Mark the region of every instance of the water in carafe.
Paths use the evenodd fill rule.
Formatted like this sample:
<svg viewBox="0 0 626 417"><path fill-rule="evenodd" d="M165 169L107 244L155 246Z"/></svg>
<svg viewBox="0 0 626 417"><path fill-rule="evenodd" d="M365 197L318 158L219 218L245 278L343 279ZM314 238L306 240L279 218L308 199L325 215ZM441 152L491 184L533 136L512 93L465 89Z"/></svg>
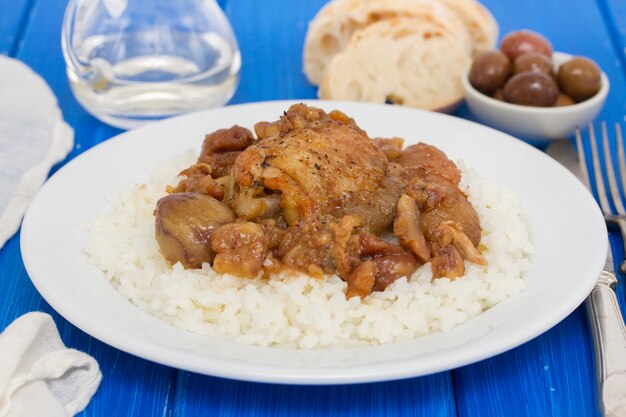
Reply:
<svg viewBox="0 0 626 417"><path fill-rule="evenodd" d="M241 64L240 54L231 26L214 0L72 0L66 13L63 43L69 81L76 98L94 116L116 127L130 128L155 120L191 111L223 105L232 97L238 84Z"/></svg>

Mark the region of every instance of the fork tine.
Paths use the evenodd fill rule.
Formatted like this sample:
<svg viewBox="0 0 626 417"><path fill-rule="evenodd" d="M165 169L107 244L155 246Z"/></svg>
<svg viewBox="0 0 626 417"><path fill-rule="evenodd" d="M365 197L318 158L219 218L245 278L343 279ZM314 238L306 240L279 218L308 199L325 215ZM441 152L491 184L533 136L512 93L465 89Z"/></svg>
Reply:
<svg viewBox="0 0 626 417"><path fill-rule="evenodd" d="M626 193L626 161L623 141L621 129L621 125L617 122L615 125L616 138L618 149L617 155L620 174L621 180L622 190Z"/></svg>
<svg viewBox="0 0 626 417"><path fill-rule="evenodd" d="M604 154L607 176L612 199L615 208L618 214L622 215L626 213L620 195L613 164L608 138L606 123L602 122L601 126L602 134L602 142Z"/></svg>
<svg viewBox="0 0 626 417"><path fill-rule="evenodd" d="M599 158L598 146L594 129L592 124L589 124L589 131L591 146L592 159L595 181L600 206L604 214L611 214L611 209L608 201L604 183L602 170Z"/></svg>
<svg viewBox="0 0 626 417"><path fill-rule="evenodd" d="M626 191L626 161L623 141L621 129L621 125L616 122L615 127L617 146L618 151L617 154L619 168L621 180L622 190ZM626 227L623 220L616 220L621 233L622 239L625 245L624 248L624 260L620 264L618 269L621 274L626 274Z"/></svg>

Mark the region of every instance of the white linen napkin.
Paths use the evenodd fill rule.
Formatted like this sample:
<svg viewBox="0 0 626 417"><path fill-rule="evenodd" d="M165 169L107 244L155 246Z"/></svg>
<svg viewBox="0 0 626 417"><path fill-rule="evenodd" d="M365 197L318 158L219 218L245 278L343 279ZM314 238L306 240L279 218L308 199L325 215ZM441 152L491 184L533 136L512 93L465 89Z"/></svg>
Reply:
<svg viewBox="0 0 626 417"><path fill-rule="evenodd" d="M66 157L74 144L72 128L64 122L54 94L43 79L20 61L0 55L0 248L18 229L22 218L30 202L38 190L45 181L51 167Z"/></svg>
<svg viewBox="0 0 626 417"><path fill-rule="evenodd" d="M18 318L0 334L0 417L71 417L84 409L99 386L102 375L94 358L82 352L66 348L61 340L55 323L48 314L33 312Z"/></svg>

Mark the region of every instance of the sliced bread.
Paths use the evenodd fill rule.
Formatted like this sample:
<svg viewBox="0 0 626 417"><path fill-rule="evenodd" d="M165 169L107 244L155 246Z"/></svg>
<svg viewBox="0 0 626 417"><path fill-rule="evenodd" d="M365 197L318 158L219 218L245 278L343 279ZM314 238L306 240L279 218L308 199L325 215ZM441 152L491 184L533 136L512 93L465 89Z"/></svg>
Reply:
<svg viewBox="0 0 626 417"><path fill-rule="evenodd" d="M352 35L358 30L366 28L370 25L387 19L399 17L413 17L415 23L419 26L422 22L433 23L444 28L448 36L454 36L460 48L469 50L473 48L472 38L464 19L459 18L463 14L454 12L438 0L334 0L321 9L310 24L308 30L305 41L303 57L305 73L310 82L317 85L321 82L325 69L333 57L344 49ZM463 10L473 10L466 7L458 7Z"/></svg>
<svg viewBox="0 0 626 417"><path fill-rule="evenodd" d="M458 34L450 30L448 26L436 21L426 21L412 17L399 17L380 21L355 32L344 50L336 54L326 69L318 94L323 99L349 100L381 103L390 102L430 110L441 110L454 105L462 100L461 76L470 63L470 50L458 40Z"/></svg>

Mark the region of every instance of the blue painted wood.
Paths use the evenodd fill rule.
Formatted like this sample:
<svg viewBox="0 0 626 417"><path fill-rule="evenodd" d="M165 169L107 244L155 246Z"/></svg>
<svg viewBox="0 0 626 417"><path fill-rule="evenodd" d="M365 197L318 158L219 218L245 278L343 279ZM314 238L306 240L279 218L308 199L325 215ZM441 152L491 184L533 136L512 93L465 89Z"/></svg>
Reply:
<svg viewBox="0 0 626 417"><path fill-rule="evenodd" d="M22 33L21 29L24 27L24 22L31 6L32 0L2 0L0 3L0 54L8 55L12 56L14 53Z"/></svg>
<svg viewBox="0 0 626 417"><path fill-rule="evenodd" d="M231 103L284 99L315 98L317 89L308 83L302 71L302 47L308 23L326 1L322 0L299 1L281 0L274 0L270 2L260 2L252 0L229 0L226 6L226 13L231 21L239 43L242 55L241 83Z"/></svg>
<svg viewBox="0 0 626 417"><path fill-rule="evenodd" d="M619 0L597 0L600 7L604 15L604 18L612 32L611 33L615 48L621 60L621 67L626 69L626 2Z"/></svg>
<svg viewBox="0 0 626 417"><path fill-rule="evenodd" d="M217 0L217 2L222 9L225 9L227 1L228 0Z"/></svg>
<svg viewBox="0 0 626 417"><path fill-rule="evenodd" d="M594 415L596 402L590 348L584 312L579 309L553 329L525 345L491 359L450 372L398 382L336 387L300 387L245 383L180 372L132 357L109 347L84 334L56 314L36 292L25 273L16 236L0 251L0 329L25 312L41 309L52 314L66 343L94 355L103 369L104 382L83 416L312 415L461 415L465 416L518 415ZM320 0L301 2L282 0L259 2L251 0L220 1L232 22L243 54L242 82L232 102L315 97L316 89L308 84L301 71L301 50L306 24L324 2ZM503 33L520 28L532 28L550 37L556 49L591 56L604 68L614 84L602 117L607 120L622 120L625 113L625 73L617 58L616 40L623 43L626 17L622 0L598 0L603 9L591 0L577 0L566 5L557 0L516 2L501 0L484 0L499 21ZM27 14L29 0L0 0L0 51L15 49L18 57L30 65L48 81L58 98L67 121L75 128L77 145L70 158L118 132L94 119L78 106L67 85L59 43L63 0L36 0ZM471 119L465 107L456 114ZM8 13L19 18L22 23L12 23ZM604 26L603 18L616 28L609 30ZM14 42L22 33L23 42Z"/></svg>
<svg viewBox="0 0 626 417"><path fill-rule="evenodd" d="M180 374L177 386L177 394L174 404L173 417L205 416L210 409L213 416L235 417L242 416L268 417L279 416L351 416L355 417L404 416L422 416L441 417L456 416L455 403L452 395L452 381L447 372L420 378L382 383L336 386L294 386L248 383L227 380L186 373Z"/></svg>
<svg viewBox="0 0 626 417"><path fill-rule="evenodd" d="M590 416L597 415L593 364L591 353L590 339L586 335L588 331L584 309L580 308L553 329L518 348L484 361L454 370L455 391L459 416Z"/></svg>
<svg viewBox="0 0 626 417"><path fill-rule="evenodd" d="M173 392L176 370L148 362L111 348L80 331L55 313L40 296L32 285L24 269L19 249L19 235L12 238L0 252L0 328L3 328L16 318L26 312L38 310L52 314L64 341L68 346L85 351L95 357L100 364L103 374L102 384L89 406L80 416L153 416L166 415ZM65 69L60 46L60 32L62 17L66 1L39 0L34 3L23 26L23 38L16 51L16 57L30 66L46 80L56 95L66 120L74 127L76 144L68 160L98 143L120 132L99 122L85 112L77 103L71 94L65 74Z"/></svg>

